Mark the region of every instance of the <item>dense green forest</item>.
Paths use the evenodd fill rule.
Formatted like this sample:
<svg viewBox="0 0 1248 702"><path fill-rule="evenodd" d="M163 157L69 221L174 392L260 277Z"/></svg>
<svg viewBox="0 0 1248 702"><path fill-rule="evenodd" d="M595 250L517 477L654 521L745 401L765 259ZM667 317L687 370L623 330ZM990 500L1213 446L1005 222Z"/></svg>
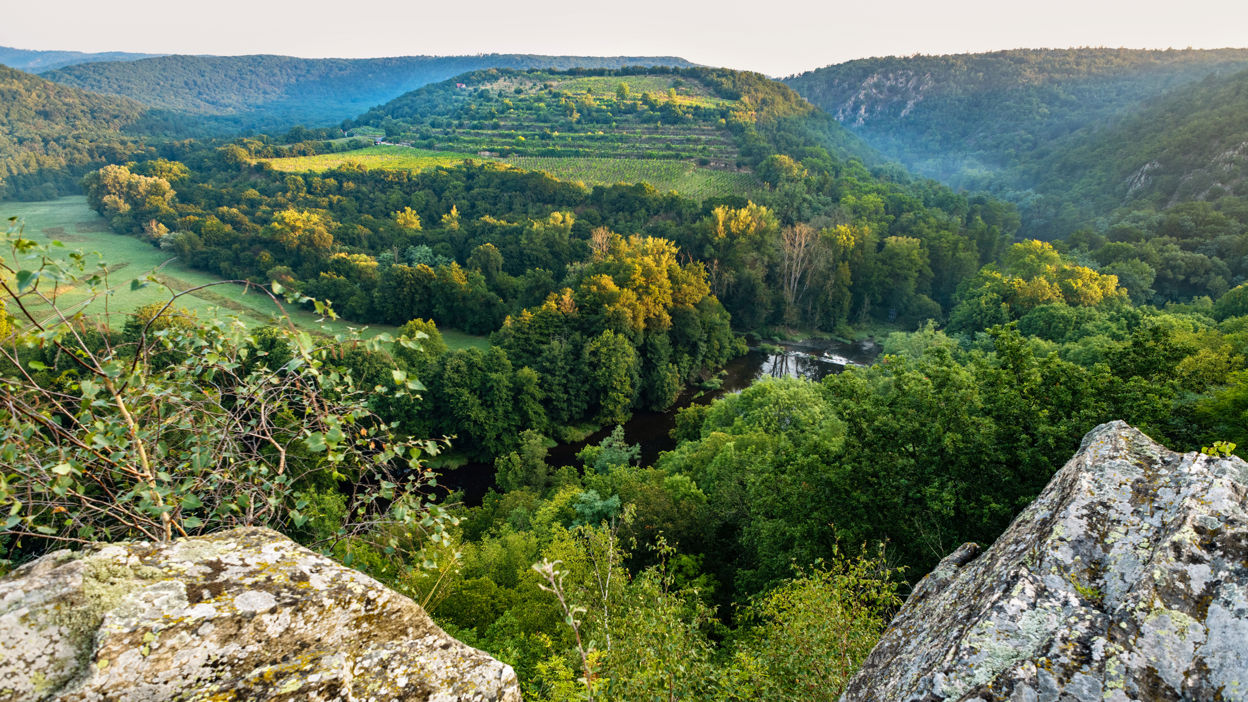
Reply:
<svg viewBox="0 0 1248 702"><path fill-rule="evenodd" d="M988 188L1002 173L1035 160L1054 139L1128 115L1143 102L1206 76L1231 73L1248 68L1248 50L1143 50L1086 48L1063 50L1015 50L988 53L860 59L789 77L784 82L858 133L874 147L922 175L936 178L958 187Z"/></svg>
<svg viewBox="0 0 1248 702"><path fill-rule="evenodd" d="M1222 76L1210 76L1156 98L1109 125L1086 129L1056 142L1017 169L1023 182L1031 183L1038 196L1032 208L1037 228L1057 231L1108 216L1111 220L1139 210L1161 211L1181 203L1200 201L1212 203L1235 219L1248 188L1244 178L1248 156L1248 70Z"/></svg>
<svg viewBox="0 0 1248 702"><path fill-rule="evenodd" d="M139 139L127 135L127 128L139 121L146 111L142 105L125 98L98 95L48 81L36 76L0 66L0 198L44 199L79 190L79 179L88 171L107 163L123 161L146 151Z"/></svg>
<svg viewBox="0 0 1248 702"><path fill-rule="evenodd" d="M368 59L308 59L284 56L163 56L131 61L82 63L46 72L47 79L95 92L125 96L148 106L180 115L202 133L235 134L242 130L279 131L296 125L317 126L335 125L372 107L418 87L483 67L530 68L617 67L635 65L691 65L677 57L607 57L486 54L466 56L416 56Z"/></svg>
<svg viewBox="0 0 1248 702"><path fill-rule="evenodd" d="M138 310L112 329L56 301L62 288L103 298L160 285L160 277L109 280L110 263L8 230L0 263L0 461L17 468L0 483L0 555L18 562L75 539L170 538L243 523L270 526L358 568L421 603L450 634L516 667L526 699L834 700L913 584L964 541L991 542L1035 496L1095 424L1122 418L1169 446L1225 452L1248 445L1248 216L1236 171L1147 183L1126 207L1100 207L1091 181L1078 183L1095 219L1048 242L1017 236L1023 219L1012 204L911 176L785 86L756 74L704 68L476 71L400 96L343 126L454 160L408 168L370 168L359 161L304 172L275 170L273 162L357 150L335 127L208 142L163 143L161 154L122 155L82 180L89 201L119 236L137 237L182 262L282 303L397 330L377 338L310 333L280 318L261 326L183 309L178 297ZM769 334L852 336L868 329L884 351L875 364L813 380L777 378L675 413L672 449L645 463L620 426L636 411L671 409L683 392L714 388L724 364ZM1200 163L1179 145L1229 153L1241 122L1241 76L1192 84L1193 110L1161 99L1151 120L1126 121L1118 151L1089 144L1066 158L1101 159L1107 172L1158 148L1183 169ZM1060 74L1137 98L1186 70L1208 72L1239 54L1087 52L1011 52L994 60L1039 66L999 77ZM685 162L753 178L746 194L693 198L640 183L588 185L498 162L501 157ZM434 456L491 463L493 484L479 502L440 485ZM442 336L450 328L490 337L485 347L452 348ZM571 455L551 450L612 426L615 431Z"/></svg>

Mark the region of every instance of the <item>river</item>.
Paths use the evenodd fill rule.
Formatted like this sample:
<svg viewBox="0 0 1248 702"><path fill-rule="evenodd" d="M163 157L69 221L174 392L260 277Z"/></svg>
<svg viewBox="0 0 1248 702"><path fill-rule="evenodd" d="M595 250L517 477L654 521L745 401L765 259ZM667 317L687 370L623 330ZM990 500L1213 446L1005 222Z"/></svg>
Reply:
<svg viewBox="0 0 1248 702"><path fill-rule="evenodd" d="M726 394L742 390L757 380L766 377L798 377L816 381L849 367L871 364L878 353L879 347L871 341L850 344L831 340L812 340L802 342L784 343L766 350L753 348L748 353L729 362L725 367L722 385L717 389L709 390L693 387L686 390L667 411L636 411L624 427L626 442L641 446L640 465L652 465L661 452L673 449L676 443L670 436L678 410L696 404L707 404ZM489 463L468 463L443 474L439 483L450 489L463 491L466 505L479 505L488 489L494 486L493 465ZM578 465L576 456L585 446L599 443L610 434L614 427L609 425L580 442L558 445L550 449L546 462L553 466Z"/></svg>

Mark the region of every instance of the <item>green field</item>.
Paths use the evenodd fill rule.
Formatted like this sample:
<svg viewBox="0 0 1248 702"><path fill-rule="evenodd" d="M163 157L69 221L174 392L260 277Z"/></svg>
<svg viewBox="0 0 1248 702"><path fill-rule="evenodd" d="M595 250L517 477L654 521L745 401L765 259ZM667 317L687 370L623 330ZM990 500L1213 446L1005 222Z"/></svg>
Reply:
<svg viewBox="0 0 1248 702"><path fill-rule="evenodd" d="M586 157L536 157L514 156L501 159L391 145L380 145L347 152L309 156L268 159L275 169L287 172L322 172L351 162L370 169L415 170L455 164L467 159L496 160L527 170L543 171L560 180L584 183L588 186L646 182L663 192L674 191L683 196L699 200L714 196L737 195L746 196L760 187L757 179L750 173L701 167L688 161L666 159Z"/></svg>
<svg viewBox="0 0 1248 702"><path fill-rule="evenodd" d="M99 253L109 265L109 285L118 289L115 295L95 301L86 311L117 328L124 324L126 314L145 305L169 300L170 291L161 285L153 285L131 292L129 282L155 270L160 282L178 291L220 281L215 276L181 265L168 254L134 237L115 234L108 230L105 219L89 208L83 196L34 203L0 202L0 220L16 216L24 221L26 235L32 239L60 240L68 249ZM246 291L242 286L223 283L179 298L178 305L202 315L220 311L236 315L246 324L258 326L271 323L278 309L271 299L257 291ZM363 326L340 321L321 320L315 313L297 307L285 306L293 322L305 330L338 333ZM451 348L488 347L487 339L447 329L443 336ZM85 295L72 289L58 290L58 301L63 308L84 301ZM396 330L382 325L369 325L364 334L369 336ZM51 313L45 305L33 311Z"/></svg>
<svg viewBox="0 0 1248 702"><path fill-rule="evenodd" d="M440 166L452 166L470 158L476 159L481 158L471 154L446 151L437 151L394 145L373 145L366 148L336 153L306 156L264 159L276 170L286 172L321 172L352 163L371 169L408 170L419 170Z"/></svg>
<svg viewBox="0 0 1248 702"><path fill-rule="evenodd" d="M759 183L753 174L699 167L689 162L663 159L629 159L550 157L511 157L504 160L510 164L528 170L544 171L557 179L582 182L589 186L625 183L647 182L662 192L675 191L683 196L699 200L714 196L735 195L745 196L758 189Z"/></svg>

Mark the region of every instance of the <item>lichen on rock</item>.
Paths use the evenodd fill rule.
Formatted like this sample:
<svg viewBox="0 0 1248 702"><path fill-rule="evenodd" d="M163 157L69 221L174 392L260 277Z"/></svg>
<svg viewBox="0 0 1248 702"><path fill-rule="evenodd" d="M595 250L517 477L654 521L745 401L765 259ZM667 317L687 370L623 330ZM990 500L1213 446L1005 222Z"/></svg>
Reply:
<svg viewBox="0 0 1248 702"><path fill-rule="evenodd" d="M520 701L519 689L512 668L447 636L417 604L366 576L301 547L277 533L263 529L237 529L160 545L141 542L95 546L78 552L57 551L19 569L0 581L0 700L357 700Z"/></svg>
<svg viewBox="0 0 1248 702"><path fill-rule="evenodd" d="M1239 459L1170 452L1123 422L1111 422L1089 432L1075 456L991 547L982 552L964 545L919 583L847 689L843 701L874 700L1010 700L1045 701L1248 700L1248 464Z"/></svg>

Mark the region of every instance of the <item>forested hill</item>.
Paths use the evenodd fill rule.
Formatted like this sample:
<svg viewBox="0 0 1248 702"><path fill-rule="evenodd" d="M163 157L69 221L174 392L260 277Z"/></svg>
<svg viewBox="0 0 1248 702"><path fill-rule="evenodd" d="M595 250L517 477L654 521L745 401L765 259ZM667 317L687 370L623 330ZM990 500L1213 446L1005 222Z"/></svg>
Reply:
<svg viewBox="0 0 1248 702"><path fill-rule="evenodd" d="M38 199L76 191L79 179L85 172L105 164L125 160L142 149L136 140L123 134L123 129L139 120L146 110L140 103L122 97L98 95L45 80L36 76L0 65L0 199L13 198Z"/></svg>
<svg viewBox="0 0 1248 702"><path fill-rule="evenodd" d="M48 71L71 65L93 62L121 62L153 57L160 54L152 54L112 51L108 52L88 53L76 51L44 50L29 50L0 46L0 64L28 72L36 72Z"/></svg>
<svg viewBox="0 0 1248 702"><path fill-rule="evenodd" d="M1161 209L1184 202L1248 197L1248 70L1226 76L1213 76L1181 88L1155 100L1117 122L1100 129L1086 130L1056 144L1049 154L1022 169L1023 176L1045 197L1055 198L1084 219L1120 208L1139 209Z"/></svg>
<svg viewBox="0 0 1248 702"><path fill-rule="evenodd" d="M591 57L506 54L485 54L464 56L419 56L361 59L313 59L268 55L236 56L203 56L173 55L128 62L80 64L49 72L46 78L84 89L129 97L156 108L212 118L219 130L239 129L276 130L299 124L311 126L335 124L420 86L472 70L491 67L528 68L613 67L636 65L693 65L677 57Z"/></svg>
<svg viewBox="0 0 1248 702"><path fill-rule="evenodd" d="M419 146L504 158L517 165L595 183L648 181L664 190L666 167L656 161L685 164L684 181L714 179L721 187L699 195L748 194L755 186L779 184L786 176L798 177L802 159L857 158L869 164L881 160L871 148L786 86L759 74L712 68L632 68L618 69L576 69L568 72L491 70L473 72L405 94L362 115L351 124L384 131L388 138ZM778 151L794 159L781 168L764 160ZM582 159L579 168L570 159Z"/></svg>
<svg viewBox="0 0 1248 702"><path fill-rule="evenodd" d="M1212 74L1229 74L1248 67L1248 49L1188 50L1071 49L1067 50L1017 50L978 54L874 58L830 66L785 79L803 96L841 120L874 147L922 175L938 178L956 187L983 188L995 184L1001 173L1032 161L1054 140L1088 126L1098 126L1136 108L1141 102Z"/></svg>
<svg viewBox="0 0 1248 702"><path fill-rule="evenodd" d="M580 98L580 104L572 107L594 107L597 100L641 101L655 101L675 95L678 99L671 106L672 110L685 106L726 105L739 102L733 109L763 118L811 112L811 105L792 90L759 74L725 69L691 68L686 70L640 69L574 71L565 76L536 72L485 70L467 73L454 80L410 92L369 111L357 123L375 124L386 118L411 121L442 113L476 100L495 98L505 108L513 95L524 98L543 90L557 98L559 110L567 111L567 97ZM621 82L628 83L627 87L617 92ZM508 88L511 94L504 93L501 88ZM494 93L481 93L492 88Z"/></svg>

